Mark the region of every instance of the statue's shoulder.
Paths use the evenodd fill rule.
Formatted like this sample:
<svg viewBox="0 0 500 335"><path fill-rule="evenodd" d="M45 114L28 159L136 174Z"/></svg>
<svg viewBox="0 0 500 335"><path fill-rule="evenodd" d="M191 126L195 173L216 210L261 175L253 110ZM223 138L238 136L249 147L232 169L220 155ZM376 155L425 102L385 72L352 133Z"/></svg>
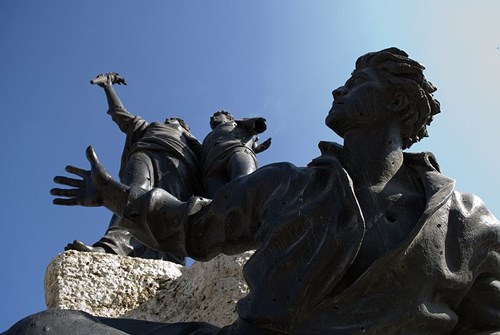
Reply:
<svg viewBox="0 0 500 335"><path fill-rule="evenodd" d="M290 162L278 162L276 163L269 164L263 166L256 171L255 170L254 174L267 175L292 175L296 173L298 173L304 168L300 168Z"/></svg>
<svg viewBox="0 0 500 335"><path fill-rule="evenodd" d="M406 166L419 170L427 170L431 171L432 170L441 173L440 166L435 156L432 152L404 152L404 162Z"/></svg>
<svg viewBox="0 0 500 335"><path fill-rule="evenodd" d="M406 166L411 168L419 174L427 190L432 190L430 189L446 191L444 193L450 192L450 196L447 205L449 212L449 218L453 223L454 228L469 232L470 236L474 235L473 232L483 232L487 230L494 231L500 236L500 223L496 217L488 210L485 204L480 197L472 193L459 192L455 188L455 180L441 173L440 167L434 154L427 152L419 153L405 153L404 159Z"/></svg>
<svg viewBox="0 0 500 335"><path fill-rule="evenodd" d="M254 183L261 185L272 185L276 186L280 184L285 185L283 184L295 183L302 184L307 183L312 173L312 169L308 167L299 167L292 163L288 162L278 162L270 164L261 167L251 174L245 177L249 183Z"/></svg>
<svg viewBox="0 0 500 335"><path fill-rule="evenodd" d="M447 202L435 217L436 222L443 220L442 224L439 228L444 234L444 239L448 253L457 265L459 260L467 261L471 269L480 269L485 267L486 271L492 267L490 261L497 258L500 253L500 223L496 217L489 211L484 203L477 195L470 193L463 193L455 190Z"/></svg>
<svg viewBox="0 0 500 335"><path fill-rule="evenodd" d="M487 231L493 232L497 235L497 239L500 244L500 221L488 209L486 205L480 197L474 194L455 191L450 204L450 213L459 218L458 222L462 224L464 229L481 234Z"/></svg>

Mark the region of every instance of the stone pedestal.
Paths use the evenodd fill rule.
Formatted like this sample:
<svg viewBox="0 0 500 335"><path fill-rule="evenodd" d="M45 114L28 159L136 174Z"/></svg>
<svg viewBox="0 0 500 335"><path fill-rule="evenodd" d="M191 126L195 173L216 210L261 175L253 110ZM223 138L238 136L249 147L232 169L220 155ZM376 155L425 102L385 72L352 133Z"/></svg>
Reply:
<svg viewBox="0 0 500 335"><path fill-rule="evenodd" d="M122 317L162 322L203 321L222 326L232 323L237 317L235 310L236 302L249 292L241 273L242 267L252 253L246 253L236 256L219 256L207 263L195 263L189 268L165 261L140 259L100 253L89 253L68 251L57 256L48 266L45 277L45 297L48 308L76 309L85 311L97 316L114 317Z"/></svg>

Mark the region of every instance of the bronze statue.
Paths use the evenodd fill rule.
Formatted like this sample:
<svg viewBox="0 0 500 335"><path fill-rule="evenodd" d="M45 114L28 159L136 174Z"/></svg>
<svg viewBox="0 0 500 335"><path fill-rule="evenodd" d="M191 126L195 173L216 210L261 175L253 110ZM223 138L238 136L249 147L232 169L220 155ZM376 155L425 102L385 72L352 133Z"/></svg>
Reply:
<svg viewBox="0 0 500 335"><path fill-rule="evenodd" d="M130 114L126 109L113 88L113 84L126 84L125 80L117 73L100 74L90 83L99 85L104 89L109 107L108 113L119 127L127 136L121 159L121 164L119 173L120 181L126 185L141 187L148 190L159 186L178 198L186 200L194 194L199 194L201 189L199 186L200 172L199 154L202 146L190 132L188 125L181 118L167 118L164 123L157 122L149 123L140 117ZM113 214L108 229L102 238L91 246L77 240L67 245L66 250L71 249L90 252L106 252L120 255L169 260L180 264L184 264L184 258L169 252L160 252L145 246L134 238L131 234L120 222L123 218L119 215Z"/></svg>
<svg viewBox="0 0 500 335"><path fill-rule="evenodd" d="M29 328L32 334L42 334L44 325L60 332L87 333L80 329L99 328L108 335L131 331L135 334L239 334L243 335L316 334L489 334L500 332L500 224L475 195L456 192L454 181L441 174L435 158L431 153L406 153L402 151L427 135L426 127L441 109L432 94L436 89L424 78L422 65L410 59L406 53L394 47L359 57L352 75L345 85L333 91L334 101L325 123L344 139L344 146L327 142L320 143L321 155L303 169L288 163L271 164L221 187L212 200L194 197L183 203L161 188L145 190L114 181L99 162L91 146L86 152L92 169L88 171L69 166L66 170L80 178L56 177L54 181L71 188L53 189L54 203L62 205L104 206L129 220L122 221L141 241L160 250L175 250L199 260L207 260L220 253L232 254L255 248L256 252L243 268L251 292L237 304L239 319L233 324L220 329L206 324L194 323L154 324L138 321L98 318L76 311L48 311L26 318L5 333L9 335ZM71 326L65 326L61 320L71 320Z"/></svg>
<svg viewBox="0 0 500 335"><path fill-rule="evenodd" d="M237 120L227 111L217 111L210 119L210 125L212 130L205 138L202 145L201 159L203 174L203 181L206 194L210 198L214 196L217 190L228 182L251 173L257 169L257 160L256 153L259 153L269 148L271 144L271 138L258 145L258 135L266 130L266 121L263 117L249 118Z"/></svg>

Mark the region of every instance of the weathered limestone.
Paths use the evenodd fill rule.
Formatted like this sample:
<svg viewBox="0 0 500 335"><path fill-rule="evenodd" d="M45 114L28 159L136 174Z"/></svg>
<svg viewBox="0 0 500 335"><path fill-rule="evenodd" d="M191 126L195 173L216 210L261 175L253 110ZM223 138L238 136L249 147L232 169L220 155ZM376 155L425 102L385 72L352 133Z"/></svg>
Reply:
<svg viewBox="0 0 500 335"><path fill-rule="evenodd" d="M248 289L241 273L241 268L252 253L235 256L220 256L207 263L195 263L189 268L169 262L128 257L98 253L88 253L68 251L57 256L48 266L45 278L46 304L49 308L76 309L85 311L97 316L116 317L123 317L163 322L196 321L203 321L222 326L232 323L236 319L235 306L237 301L246 294Z"/></svg>

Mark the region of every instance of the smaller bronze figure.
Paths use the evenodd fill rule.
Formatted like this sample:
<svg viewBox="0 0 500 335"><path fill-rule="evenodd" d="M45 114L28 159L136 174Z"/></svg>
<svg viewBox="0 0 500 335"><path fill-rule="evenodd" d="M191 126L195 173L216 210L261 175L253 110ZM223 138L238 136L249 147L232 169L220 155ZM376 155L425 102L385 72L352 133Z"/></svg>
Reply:
<svg viewBox="0 0 500 335"><path fill-rule="evenodd" d="M218 189L230 181L249 174L253 172L257 169L257 161L256 154L264 151L270 147L271 143L271 137L259 145L257 135L264 132L267 128L265 119L261 117L247 118L236 120L231 113L222 110L214 113L210 120L210 124L212 131L205 137L202 147L201 160L203 172L203 181L206 193L208 197L212 198Z"/></svg>
<svg viewBox="0 0 500 335"><path fill-rule="evenodd" d="M113 84L126 85L126 81L117 73L100 74L90 82L104 88L109 107L108 113L119 127L127 136L124 150L122 155L119 176L122 183L131 186L138 186L147 190L157 187L167 190L173 195L180 199L189 199L193 194L200 180L199 156L201 149L201 144L190 132L188 125L181 118L167 118L164 123L157 122L149 123L140 117L130 114L125 108L113 88ZM143 245L133 237L130 231L122 227L120 221L124 219L114 214L105 235L97 242L90 246L80 241L76 240L66 246L66 250L70 249L91 252L103 252L145 258L162 259L184 264L184 258L170 253L159 252ZM202 192L197 190L196 194Z"/></svg>

